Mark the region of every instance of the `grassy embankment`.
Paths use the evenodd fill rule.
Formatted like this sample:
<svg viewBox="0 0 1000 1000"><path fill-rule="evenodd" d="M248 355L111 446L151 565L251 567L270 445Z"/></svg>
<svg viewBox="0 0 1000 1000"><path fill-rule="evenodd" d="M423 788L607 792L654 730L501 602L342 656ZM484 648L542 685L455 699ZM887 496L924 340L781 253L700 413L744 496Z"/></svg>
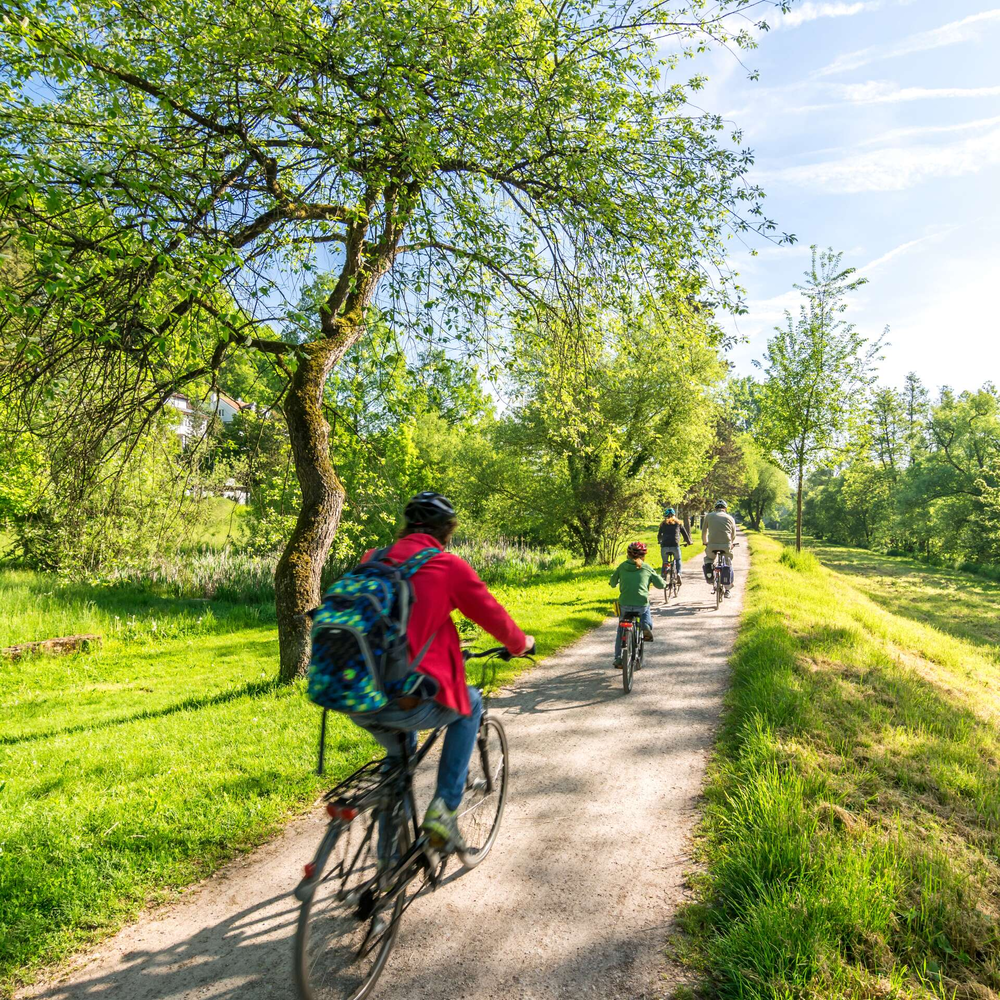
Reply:
<svg viewBox="0 0 1000 1000"><path fill-rule="evenodd" d="M0 666L0 995L33 969L109 932L146 904L206 875L233 854L271 837L293 813L307 806L321 789L370 757L375 745L347 720L331 718L327 778L313 775L319 711L306 700L301 683L286 688L275 684L277 652L273 607L266 603L179 599L132 587L100 588L21 571L0 572L0 646L60 634L97 631L106 637L101 651L61 658L36 657ZM608 567L583 568L574 563L541 571L517 563L484 574L522 628L536 636L543 656L572 641L611 613ZM511 664L503 678L511 679L518 668Z"/></svg>
<svg viewBox="0 0 1000 1000"><path fill-rule="evenodd" d="M855 550L818 548L823 567L811 551L798 556L769 537L751 536L753 563L724 726L710 775L702 844L705 871L698 879L699 902L685 911L689 959L706 974L713 998L994 998L1000 994L1000 682L998 636L1000 586L985 579Z"/></svg>

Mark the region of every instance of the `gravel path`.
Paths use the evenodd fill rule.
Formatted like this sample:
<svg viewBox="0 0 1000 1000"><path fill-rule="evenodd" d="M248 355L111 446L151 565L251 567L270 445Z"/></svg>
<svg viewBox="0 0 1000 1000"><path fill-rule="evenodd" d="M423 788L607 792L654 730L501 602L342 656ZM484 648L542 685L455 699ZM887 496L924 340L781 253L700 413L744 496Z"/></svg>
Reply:
<svg viewBox="0 0 1000 1000"><path fill-rule="evenodd" d="M620 672L611 667L614 625L611 620L529 673L491 703L507 728L511 749L511 787L501 836L485 864L416 902L406 914L400 941L376 993L377 1000L541 1000L588 997L635 1000L662 995L656 983L661 951L682 886L705 768L720 713L747 567L746 544L736 550L737 590L717 613L697 565L690 565L680 600L667 607L654 597L655 637L629 696L622 692ZM22 994L52 1000L167 1000L171 998L293 998L290 958L297 904L290 894L322 831L322 816L314 814L292 824L281 837L206 881L176 904L151 912L107 941L58 981L40 984Z"/></svg>

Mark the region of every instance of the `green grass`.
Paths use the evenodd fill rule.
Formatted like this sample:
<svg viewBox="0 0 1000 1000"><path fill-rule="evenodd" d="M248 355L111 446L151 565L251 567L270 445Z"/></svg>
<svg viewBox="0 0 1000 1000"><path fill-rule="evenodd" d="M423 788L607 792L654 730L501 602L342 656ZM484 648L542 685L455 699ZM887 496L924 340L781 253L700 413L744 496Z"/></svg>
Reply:
<svg viewBox="0 0 1000 1000"><path fill-rule="evenodd" d="M937 571L904 569L909 596L894 595L890 604L872 579L896 576L895 562L833 549L840 573L794 554L767 536L751 535L753 560L723 731L710 772L701 842L704 870L697 880L698 901L683 914L690 959L703 970L713 998L988 998L1000 991L1000 935L997 922L1000 885L1000 686L995 655L971 621L961 627L971 634L963 639L926 624L922 601L936 609ZM979 593L979 613L995 622L1000 601ZM825 563L832 555L819 547L813 551Z"/></svg>
<svg viewBox="0 0 1000 1000"><path fill-rule="evenodd" d="M107 637L100 651L58 658L30 657L13 664L0 661L0 994L7 995L43 963L56 962L80 946L109 933L145 906L204 876L235 853L263 842L314 800L318 792L375 754L374 742L347 720L331 716L326 779L314 776L319 711L306 700L302 685L276 686L277 645L272 608L262 605L170 599L127 587L98 588L22 571L0 571L1 645L52 635L96 630ZM572 641L610 614L615 593L608 585L609 567L577 567L537 574L529 583L492 588L523 628L536 636L542 657ZM499 679L509 681L523 665L510 664ZM468 637L487 643L473 628Z"/></svg>
<svg viewBox="0 0 1000 1000"><path fill-rule="evenodd" d="M894 614L931 625L935 628L980 646L995 657L1000 643L1000 583L985 576L947 567L930 567L925 562L904 557L880 555L867 550L829 545L806 538L803 543L829 567L851 578L852 585L881 606Z"/></svg>

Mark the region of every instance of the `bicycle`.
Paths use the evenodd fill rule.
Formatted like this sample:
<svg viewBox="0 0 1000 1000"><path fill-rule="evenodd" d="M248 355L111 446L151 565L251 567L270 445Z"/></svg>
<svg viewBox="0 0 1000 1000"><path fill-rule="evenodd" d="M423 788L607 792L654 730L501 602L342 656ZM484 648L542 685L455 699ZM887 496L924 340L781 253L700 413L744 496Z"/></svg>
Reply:
<svg viewBox="0 0 1000 1000"><path fill-rule="evenodd" d="M715 607L718 611L724 598L729 596L729 590L732 584L732 564L724 552L718 550L714 552L713 565L713 588L715 599ZM738 543L732 546L736 548ZM726 569L729 573L723 573ZM724 575L728 581L724 580Z"/></svg>
<svg viewBox="0 0 1000 1000"><path fill-rule="evenodd" d="M645 642L641 625L641 612L635 611L622 612L619 603L615 602L616 614L619 619L618 630L622 660L622 671L623 687L626 694L632 689L635 670L642 669Z"/></svg>
<svg viewBox="0 0 1000 1000"><path fill-rule="evenodd" d="M485 859L497 838L508 791L509 765L507 736L501 722L488 711L488 692L495 682L498 658L507 661L513 658L501 645L478 653L462 652L465 660L486 658L479 686L483 693L483 712L459 816L463 845L452 850L432 845L418 825L413 777L444 729L434 729L411 755L405 733L401 733L399 763L375 760L358 769L324 796L329 822L319 846L294 893L301 904L295 937L294 974L301 1000L362 1000L370 995L397 941L402 913L428 886L432 892L440 885L451 857L456 854L465 868L473 868Z"/></svg>
<svg viewBox="0 0 1000 1000"><path fill-rule="evenodd" d="M672 597L679 596L680 580L676 567L676 555L672 552L667 552L666 563L661 569L661 575L664 579L666 586L664 589L664 604L668 604Z"/></svg>

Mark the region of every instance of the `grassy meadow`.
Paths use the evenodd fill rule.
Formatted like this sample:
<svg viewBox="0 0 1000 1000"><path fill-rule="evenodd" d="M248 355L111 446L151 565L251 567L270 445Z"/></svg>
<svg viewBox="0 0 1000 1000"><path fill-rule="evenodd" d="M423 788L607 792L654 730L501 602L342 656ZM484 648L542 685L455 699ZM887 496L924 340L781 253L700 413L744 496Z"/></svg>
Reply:
<svg viewBox="0 0 1000 1000"><path fill-rule="evenodd" d="M723 731L710 771L700 847L704 866L696 881L698 900L683 913L687 958L704 973L710 996L722 998L987 998L1000 996L1000 675L996 642L1000 588L981 579L851 549L816 548L798 555L769 536L751 535L752 566Z"/></svg>
<svg viewBox="0 0 1000 1000"><path fill-rule="evenodd" d="M303 685L276 686L277 642L271 601L176 598L170 580L145 585L93 586L20 570L0 571L0 645L84 631L105 636L101 650L64 657L31 656L15 663L0 661L0 994L5 995L38 968L113 930L145 905L203 877L235 853L263 842L326 787L375 754L375 744L349 721L331 715L326 778L314 775L319 710L305 699ZM542 557L511 546L463 549L544 656L575 639L609 615L614 593L608 585L609 567L584 568L564 554ZM247 580L229 581L216 592L246 593ZM524 663L506 666L500 680L511 680ZM485 638L463 624L463 634L483 645Z"/></svg>

